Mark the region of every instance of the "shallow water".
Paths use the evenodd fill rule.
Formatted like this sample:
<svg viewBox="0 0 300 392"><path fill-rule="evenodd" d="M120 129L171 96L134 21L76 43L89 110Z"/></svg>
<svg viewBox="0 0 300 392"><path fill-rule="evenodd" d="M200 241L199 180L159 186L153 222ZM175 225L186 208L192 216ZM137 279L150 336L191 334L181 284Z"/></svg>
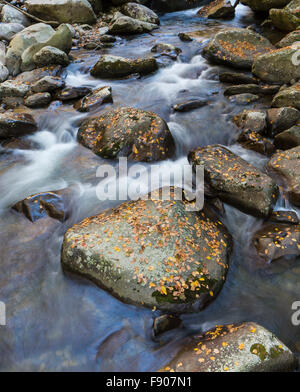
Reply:
<svg viewBox="0 0 300 392"><path fill-rule="evenodd" d="M292 303L299 300L300 259L264 264L258 261L250 241L252 233L261 227L262 220L246 215L227 205L224 221L234 238L234 250L228 275L223 289L215 301L203 312L182 316L183 326L154 340L150 337L153 318L157 313L147 309L124 304L86 280L62 272L60 261L60 252L64 231L74 223L112 206L117 202L100 202L96 196L96 186L100 180L96 176L96 170L104 161L76 143L76 133L79 121L86 116L74 111L71 106L52 103L49 109L36 111L40 130L29 138L38 147L31 150L0 150L0 234L1 238L0 265L0 300L5 302L7 307L7 327L0 327L0 370L44 371L74 371L78 370L101 371L141 371L158 370L181 346L181 340L189 334L205 330L218 324L246 321L258 322L273 332L296 353L296 345L300 340L300 329L291 324ZM156 112L167 121L175 139L177 148L175 161L162 162L163 170L167 171L186 164L186 154L191 148L216 143L222 144L263 170L267 160L262 156L244 149L235 143L237 132L230 119L232 115L244 109L229 102L223 95L224 87L217 80L217 73L225 67L212 67L200 55L201 49L209 37L227 24L243 27L255 23L253 15L246 7L238 6L236 18L227 22L205 22L195 16L196 10L164 15L161 19L161 28L150 34L121 40L111 49L106 49L107 53L131 57L147 55L156 42L169 42L184 49L176 62L171 62L154 74L140 79L134 78L117 81L93 79L87 71L96 61L101 52L72 51L76 62L67 67L67 85L98 87L109 84L113 90L114 106L132 106ZM70 218L63 224L51 219L32 223L9 209L15 202L37 192L61 189L71 185L75 186ZM173 113L172 105L191 98L206 98L209 105L187 113ZM190 43L182 43L177 36L179 31L196 32L197 39ZM277 204L276 209L296 209L281 198ZM137 182L147 191L145 179L143 175Z"/></svg>

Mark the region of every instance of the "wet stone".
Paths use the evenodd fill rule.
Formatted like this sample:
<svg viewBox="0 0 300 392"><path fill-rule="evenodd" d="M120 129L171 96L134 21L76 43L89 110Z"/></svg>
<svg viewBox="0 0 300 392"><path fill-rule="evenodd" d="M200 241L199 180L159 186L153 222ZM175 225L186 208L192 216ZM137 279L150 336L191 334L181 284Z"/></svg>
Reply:
<svg viewBox="0 0 300 392"><path fill-rule="evenodd" d="M35 132L37 129L37 125L34 119L31 115L27 113L22 113L6 112L0 114L0 139L5 139L13 137L18 137Z"/></svg>
<svg viewBox="0 0 300 392"><path fill-rule="evenodd" d="M90 88L86 87L67 87L65 88L56 94L56 99L63 101L70 101L81 98L91 93L92 90Z"/></svg>
<svg viewBox="0 0 300 392"><path fill-rule="evenodd" d="M87 112L96 108L106 103L111 103L113 102L112 93L112 88L109 86L105 86L94 90L89 94L84 97L79 101L74 104L74 108L79 111L82 112Z"/></svg>
<svg viewBox="0 0 300 392"><path fill-rule="evenodd" d="M157 336L163 333L173 329L178 328L181 324L182 322L180 318L176 316L172 315L162 315L160 316L155 318L153 322L153 332L154 336Z"/></svg>
<svg viewBox="0 0 300 392"><path fill-rule="evenodd" d="M194 100L190 100L185 102L179 103L173 106L174 111L181 112L187 112L195 109L200 108L207 105L209 103L205 100L196 99Z"/></svg>
<svg viewBox="0 0 300 392"><path fill-rule="evenodd" d="M276 223L278 224L270 224L266 225L261 229L254 234L253 238L253 242L259 256L268 262L284 257L289 256L295 256L295 257L300 255L300 225L292 225L282 224Z"/></svg>
<svg viewBox="0 0 300 392"><path fill-rule="evenodd" d="M62 196L57 192L45 192L30 196L19 202L15 204L12 208L20 213L24 214L32 223L47 216L60 221L63 221L67 218L65 212L66 210Z"/></svg>
<svg viewBox="0 0 300 392"><path fill-rule="evenodd" d="M220 325L204 334L187 338L184 346L174 358L159 371L164 372L271 372L290 371L294 370L297 366L298 361L296 357L275 335L261 326L253 322L248 322L242 324Z"/></svg>
<svg viewBox="0 0 300 392"><path fill-rule="evenodd" d="M277 222L280 223L295 224L299 224L300 222L296 212L294 211L286 211L280 210L278 211L273 211L271 215L270 216L269 221Z"/></svg>
<svg viewBox="0 0 300 392"><path fill-rule="evenodd" d="M255 151L264 155L271 155L274 151L274 145L267 139L261 136L260 134L250 130L244 130L239 136L237 140L243 147L250 150Z"/></svg>
<svg viewBox="0 0 300 392"><path fill-rule="evenodd" d="M94 153L104 158L116 158L122 156L127 156L130 160L151 162L165 159L173 156L175 149L174 141L171 133L165 121L153 112L127 107L109 111L99 117L85 121L78 130L78 141L86 147L91 149Z"/></svg>
<svg viewBox="0 0 300 392"><path fill-rule="evenodd" d="M193 166L197 165L204 166L204 172L207 183L221 200L232 205L237 208L246 213L261 217L266 217L271 213L278 196L278 187L274 181L268 176L223 146L217 145L211 145L206 147L193 150L189 153L189 161Z"/></svg>
<svg viewBox="0 0 300 392"><path fill-rule="evenodd" d="M225 227L207 206L201 212L187 211L187 202L173 199L175 191L183 193L181 189L171 190L171 200L159 200L159 190L152 193L149 199L125 202L118 207L82 221L67 231L64 238L62 253L62 264L64 268L89 278L124 302L177 313L198 311L208 305L217 295L224 283L228 265L231 246L231 238Z"/></svg>

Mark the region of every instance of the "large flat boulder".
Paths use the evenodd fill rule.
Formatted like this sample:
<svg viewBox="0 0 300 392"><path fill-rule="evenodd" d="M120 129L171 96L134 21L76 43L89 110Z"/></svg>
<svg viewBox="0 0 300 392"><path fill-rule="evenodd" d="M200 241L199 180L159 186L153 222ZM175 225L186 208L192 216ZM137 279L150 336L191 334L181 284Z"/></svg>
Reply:
<svg viewBox="0 0 300 392"><path fill-rule="evenodd" d="M88 0L26 0L25 4L27 8L29 13L38 17L45 20L52 20L56 21L60 23L82 23L91 24L96 22L96 16L91 5Z"/></svg>
<svg viewBox="0 0 300 392"><path fill-rule="evenodd" d="M223 64L231 66L235 68L251 69L253 63L256 56L267 53L274 49L273 45L265 38L252 30L237 28L226 29L219 32L214 36L204 48L202 53L204 57L213 62L219 64Z"/></svg>
<svg viewBox="0 0 300 392"><path fill-rule="evenodd" d="M120 156L127 156L130 160L143 161L156 161L168 158L174 155L175 147L174 141L171 133L165 121L156 114L152 112L139 109L122 107L118 109L109 111L98 117L90 119L84 122L79 129L78 134L78 141L86 147L91 149L94 153L105 158L116 158Z"/></svg>
<svg viewBox="0 0 300 392"><path fill-rule="evenodd" d="M233 17L235 13L235 9L232 4L230 0L215 0L211 2L206 6L202 7L197 13L200 17L216 19L219 18L228 18Z"/></svg>
<svg viewBox="0 0 300 392"><path fill-rule="evenodd" d="M228 266L230 250L230 236L223 224L206 208L200 213L186 211L185 202L178 200L163 201L156 199L159 190L150 199L127 202L118 207L87 219L69 229L65 234L62 251L62 263L63 267L90 279L126 303L179 312L200 310L215 298L223 285Z"/></svg>
<svg viewBox="0 0 300 392"><path fill-rule="evenodd" d="M245 212L261 217L267 217L272 211L278 195L278 188L274 181L268 176L223 146L217 145L212 145L202 148L197 148L189 153L189 162L194 165L204 166L205 179L212 191L222 200Z"/></svg>
<svg viewBox="0 0 300 392"><path fill-rule="evenodd" d="M292 371L297 367L298 361L295 355L272 333L256 323L250 322L233 325L218 326L202 335L197 335L187 339L183 348L167 365L163 367L160 371L165 372L269 372Z"/></svg>
<svg viewBox="0 0 300 392"><path fill-rule="evenodd" d="M274 172L278 174L284 182L291 202L295 204L296 206L300 206L300 147L295 147L295 148L280 152L273 155L268 163L268 167Z"/></svg>

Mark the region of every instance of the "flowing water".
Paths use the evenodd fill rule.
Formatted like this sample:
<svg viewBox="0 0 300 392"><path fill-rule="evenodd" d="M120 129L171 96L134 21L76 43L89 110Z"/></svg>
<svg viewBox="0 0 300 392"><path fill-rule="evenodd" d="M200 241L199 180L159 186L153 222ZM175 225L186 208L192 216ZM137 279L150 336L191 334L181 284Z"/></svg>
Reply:
<svg viewBox="0 0 300 392"><path fill-rule="evenodd" d="M7 327L0 327L0 369L30 371L147 371L156 370L180 349L184 337L195 332L204 331L218 324L246 321L258 322L273 332L296 353L300 340L300 330L291 323L292 303L300 299L300 260L296 259L268 264L258 261L251 243L251 234L262 226L262 220L246 215L232 207L226 206L224 220L234 239L234 250L226 282L217 299L202 312L182 316L182 326L153 340L150 326L156 313L144 308L124 304L86 280L63 272L60 263L60 252L64 232L73 224L116 204L112 201L100 202L96 196L96 186L100 179L96 177L96 170L104 161L76 143L78 124L86 115L74 111L71 106L53 102L47 110L35 110L40 130L28 138L34 147L30 150L0 150L0 248L0 301L6 302L7 316ZM202 47L210 36L226 25L245 27L255 22L252 12L246 7L238 6L235 19L227 22L203 21L195 16L197 10L192 10L164 15L161 19L161 27L151 34L118 40L117 44L105 52L126 57L138 57L148 54L154 43L165 42L180 46L183 51L177 60L169 62L156 73L147 77L110 81L95 79L89 75L89 69L97 60L99 52L81 50L72 52L75 61L66 69L66 85L98 87L109 84L113 88L114 107L130 106L154 111L167 121L176 142L177 149L175 160L162 162L165 171L173 170L175 165L182 166L187 162L186 155L191 148L216 143L230 146L231 150L263 170L267 160L262 156L244 149L235 143L237 132L230 119L232 115L242 110L223 97L224 87L218 81L218 72L226 68L209 65L200 55ZM70 218L63 224L47 218L33 223L10 209L11 205L27 196L38 192L61 189L73 185L73 197L70 203ZM209 105L187 113L173 113L172 105L191 98L205 98ZM181 43L177 35L179 31L184 32L197 31L194 42ZM294 208L281 198L278 202L276 209ZM146 193L147 189L144 177L137 180Z"/></svg>

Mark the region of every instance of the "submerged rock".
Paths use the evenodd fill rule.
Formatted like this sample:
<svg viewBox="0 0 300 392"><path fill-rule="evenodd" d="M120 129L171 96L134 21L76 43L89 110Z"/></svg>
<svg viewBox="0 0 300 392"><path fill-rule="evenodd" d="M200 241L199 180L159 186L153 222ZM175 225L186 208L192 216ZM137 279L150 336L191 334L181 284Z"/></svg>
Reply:
<svg viewBox="0 0 300 392"><path fill-rule="evenodd" d="M288 192L290 200L293 203L297 206L300 206L300 147L295 147L295 148L282 152L277 153L273 155L268 163L268 167L280 176L285 183L287 192Z"/></svg>
<svg viewBox="0 0 300 392"><path fill-rule="evenodd" d="M186 211L185 201L163 201L155 199L159 191L155 191L150 200L140 200L124 203L119 207L85 220L69 229L65 235L62 252L62 263L65 268L89 278L125 302L177 312L200 310L214 299L223 285L228 266L230 250L230 236L226 229L211 212L205 209L199 213Z"/></svg>
<svg viewBox="0 0 300 392"><path fill-rule="evenodd" d="M74 108L79 111L82 112L87 112L96 108L106 103L111 103L113 102L112 93L112 88L109 86L103 86L105 87L101 87L94 90L89 94L84 97L79 101L74 104Z"/></svg>
<svg viewBox="0 0 300 392"><path fill-rule="evenodd" d="M271 178L223 146L217 145L213 145L202 148L198 148L189 152L189 162L195 165L199 165L204 166L205 179L212 190L223 201L230 204L244 212L261 217L266 217L272 212L273 206L276 202L278 194L278 187Z"/></svg>
<svg viewBox="0 0 300 392"><path fill-rule="evenodd" d="M274 49L273 45L265 38L254 31L246 29L235 28L233 29L228 29L220 31L214 36L203 50L203 56L209 60L218 64L225 64L236 68L251 69L255 57L261 54L264 54Z"/></svg>
<svg viewBox="0 0 300 392"><path fill-rule="evenodd" d="M29 196L23 200L16 203L12 208L20 213L24 214L32 223L38 220L48 216L52 218L60 221L64 221L67 217L66 212L66 207L62 196L64 193L64 191L58 191L54 192L44 192Z"/></svg>
<svg viewBox="0 0 300 392"><path fill-rule="evenodd" d="M300 255L300 225L295 225L281 224L275 223L277 224L270 224L266 225L261 229L254 234L253 238L253 242L259 256L264 259L268 262L287 256L295 256L295 257Z"/></svg>
<svg viewBox="0 0 300 392"><path fill-rule="evenodd" d="M84 23L91 24L96 22L96 16L91 5L88 0L26 0L25 4L29 13L38 17L44 20L51 20L57 21L60 23Z"/></svg>
<svg viewBox="0 0 300 392"><path fill-rule="evenodd" d="M280 8L285 6L291 1L289 0L241 0L241 3L250 7L252 10L257 11L263 11L267 12L268 11L272 8Z"/></svg>
<svg viewBox="0 0 300 392"><path fill-rule="evenodd" d="M153 322L153 332L154 336L157 336L163 333L173 329L178 328L181 324L182 322L180 318L173 315L169 315L165 314L155 318Z"/></svg>
<svg viewBox="0 0 300 392"><path fill-rule="evenodd" d="M197 13L198 16L208 18L229 18L234 16L235 12L235 8L232 6L231 1L227 0L214 0L207 5L201 8Z"/></svg>
<svg viewBox="0 0 300 392"><path fill-rule="evenodd" d="M269 221L277 222L282 223L293 224L297 224L297 226L300 222L296 212L292 211L286 211L280 210L278 211L273 211L269 219Z"/></svg>
<svg viewBox="0 0 300 392"><path fill-rule="evenodd" d="M158 66L156 61L154 58L136 59L130 59L122 57L110 55L102 55L99 59L90 72L92 76L103 78L118 78L131 75L131 74L138 73L142 75L148 74L157 70Z"/></svg>
<svg viewBox="0 0 300 392"><path fill-rule="evenodd" d="M78 141L86 147L90 148L96 154L106 158L116 158L119 156L127 156L130 160L143 161L157 161L171 157L175 151L175 144L171 133L165 121L153 112L146 111L139 109L122 107L118 109L107 112L101 116L87 121L83 123L78 132Z"/></svg>
<svg viewBox="0 0 300 392"><path fill-rule="evenodd" d="M241 324L218 326L202 335L195 336L187 339L185 345L179 353L160 371L165 372L269 372L292 371L297 367L298 361L296 357L275 335L256 323L249 322Z"/></svg>
<svg viewBox="0 0 300 392"><path fill-rule="evenodd" d="M30 114L24 113L4 112L6 113L0 113L0 139L5 139L15 137L19 137L37 131L37 125L34 119Z"/></svg>

